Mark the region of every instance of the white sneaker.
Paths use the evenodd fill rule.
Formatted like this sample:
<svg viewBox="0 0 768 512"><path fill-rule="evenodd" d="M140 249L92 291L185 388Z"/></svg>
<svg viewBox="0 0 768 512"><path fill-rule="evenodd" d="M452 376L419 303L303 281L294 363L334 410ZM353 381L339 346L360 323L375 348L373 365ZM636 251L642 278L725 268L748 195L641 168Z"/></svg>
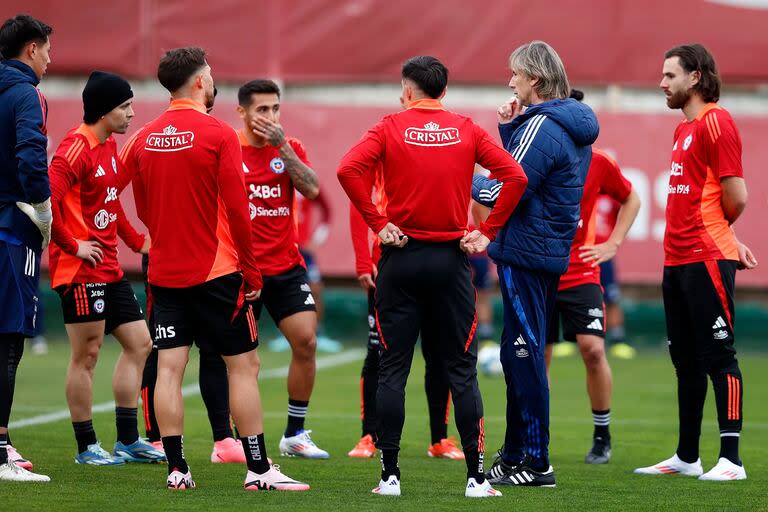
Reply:
<svg viewBox="0 0 768 512"><path fill-rule="evenodd" d="M469 478L467 484L465 491L465 497L475 498L496 497L502 496L501 492L493 488L488 480L486 479L479 485L474 478Z"/></svg>
<svg viewBox="0 0 768 512"><path fill-rule="evenodd" d="M329 459L329 454L315 445L310 436L311 430L301 430L295 436L287 437L283 436L279 443L279 450L282 456L294 456L312 459Z"/></svg>
<svg viewBox="0 0 768 512"><path fill-rule="evenodd" d="M635 474L657 475L668 474L680 474L686 476L693 476L697 477L703 474L703 470L700 457L695 463L687 463L683 461L675 454L670 458L651 466L638 468L634 470Z"/></svg>
<svg viewBox="0 0 768 512"><path fill-rule="evenodd" d="M737 465L725 458L721 457L716 465L709 471L703 475L699 476L699 480L720 481L743 480L747 478L746 472L743 466Z"/></svg>
<svg viewBox="0 0 768 512"><path fill-rule="evenodd" d="M7 463L0 465L0 481L31 482L49 482L51 477L44 475L33 473L17 465L12 461L7 462Z"/></svg>
<svg viewBox="0 0 768 512"><path fill-rule="evenodd" d="M398 477L392 474L386 481L380 479L379 485L371 491L372 493L381 495L392 496L400 496L401 494L400 483Z"/></svg>
<svg viewBox="0 0 768 512"><path fill-rule="evenodd" d="M271 465L269 470L263 474L258 474L248 470L244 484L245 490L264 491L268 490L289 491L306 491L310 489L309 485L291 478L281 472L278 465Z"/></svg>
<svg viewBox="0 0 768 512"><path fill-rule="evenodd" d="M197 486L191 476L191 472L189 469L185 474L175 469L167 476L167 488L170 490L184 490L193 489Z"/></svg>

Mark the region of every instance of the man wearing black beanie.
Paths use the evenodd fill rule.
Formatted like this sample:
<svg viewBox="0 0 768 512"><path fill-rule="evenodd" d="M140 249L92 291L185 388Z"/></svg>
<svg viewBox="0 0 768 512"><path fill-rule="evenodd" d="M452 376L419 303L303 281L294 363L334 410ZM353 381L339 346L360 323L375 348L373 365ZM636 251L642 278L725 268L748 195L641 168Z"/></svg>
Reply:
<svg viewBox="0 0 768 512"><path fill-rule="evenodd" d="M102 466L128 462L158 462L166 460L164 454L139 438L136 421L138 395L144 365L152 344L142 311L130 285L119 266L117 251L118 235L134 251L147 254L150 237L138 234L125 217L118 195L129 182L118 158L113 133L125 134L133 117L132 102L133 93L127 81L118 75L94 70L83 91L84 124L70 131L58 147L49 168L54 216L49 265L52 285L61 298L64 319L71 346L71 355L66 384L66 394L78 448L75 463ZM117 439L112 455L100 447L92 423L92 376L104 336L110 333L114 335L123 348L114 370L113 389L116 406Z"/></svg>

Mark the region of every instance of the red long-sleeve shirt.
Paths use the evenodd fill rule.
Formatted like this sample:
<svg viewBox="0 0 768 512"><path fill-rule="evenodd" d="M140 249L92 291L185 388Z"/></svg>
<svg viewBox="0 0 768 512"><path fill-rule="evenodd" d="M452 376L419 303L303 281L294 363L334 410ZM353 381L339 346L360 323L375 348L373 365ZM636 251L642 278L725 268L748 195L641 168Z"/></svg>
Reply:
<svg viewBox="0 0 768 512"><path fill-rule="evenodd" d="M349 215L351 236L355 260L356 275L372 274L373 265L378 265L381 249L378 236L372 232L359 211L350 202ZM386 197L383 192L381 165L377 165L377 169L373 175L365 174L366 187L371 191L371 197L379 212L384 212L386 207ZM374 179L370 182L370 178Z"/></svg>
<svg viewBox="0 0 768 512"><path fill-rule="evenodd" d="M110 136L103 144L88 126L83 124L67 134L58 147L49 169L53 213L52 242L49 247L50 254L49 267L53 287L74 283L116 282L124 276L118 261L117 239L118 235L133 250L138 252L143 247L145 236L137 233L125 216L118 196L124 184L122 164L118 160L115 140ZM78 248L77 240L97 241L101 246L103 260L94 267L76 256Z"/></svg>
<svg viewBox="0 0 768 512"><path fill-rule="evenodd" d="M436 242L457 239L463 236L467 226L467 210L471 194L472 176L476 162L491 171L503 184L495 207L487 221L478 229L492 240L511 214L526 188L527 178L519 164L482 129L469 118L445 110L438 100L420 100L412 103L407 110L386 117L366 133L363 137L343 158L337 172L340 183L369 226L377 233L390 221L408 236L417 239ZM363 175L374 173L378 161L383 165L384 191L388 199L385 213L379 213L372 201Z"/></svg>
<svg viewBox="0 0 768 512"><path fill-rule="evenodd" d="M257 289L261 288L262 282L252 249L249 209L243 174L240 144L235 131L229 126L206 113L204 106L187 99L173 100L167 111L141 129L123 149L120 155L133 178L134 195L139 216L148 228L152 239L148 279L151 284L174 288L191 287L241 269L248 284Z"/></svg>

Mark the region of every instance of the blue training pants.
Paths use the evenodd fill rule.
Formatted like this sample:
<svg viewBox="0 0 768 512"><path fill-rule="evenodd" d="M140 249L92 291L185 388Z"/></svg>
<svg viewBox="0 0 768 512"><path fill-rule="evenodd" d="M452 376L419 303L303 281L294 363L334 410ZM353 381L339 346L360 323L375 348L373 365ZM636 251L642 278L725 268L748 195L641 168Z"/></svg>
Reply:
<svg viewBox="0 0 768 512"><path fill-rule="evenodd" d="M527 456L533 466L549 466L548 450L549 438L549 390L544 357L544 353L549 316L553 314L559 275L538 271L533 271L514 266L499 264L497 268L503 301L504 325L501 341L501 359L507 387L506 432L502 457L505 462L514 465Z"/></svg>

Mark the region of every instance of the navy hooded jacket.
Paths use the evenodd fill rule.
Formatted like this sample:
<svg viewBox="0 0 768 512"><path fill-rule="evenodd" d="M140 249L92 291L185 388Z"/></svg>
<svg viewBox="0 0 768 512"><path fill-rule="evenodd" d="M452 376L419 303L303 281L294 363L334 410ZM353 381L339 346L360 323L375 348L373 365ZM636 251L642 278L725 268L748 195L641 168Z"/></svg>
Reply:
<svg viewBox="0 0 768 512"><path fill-rule="evenodd" d="M25 214L16 206L16 202L41 203L51 196L47 163L47 137L46 133L47 103L43 95L37 88L39 81L31 67L17 60L0 61L0 240L17 244L22 242L31 247L40 247L42 240L39 230Z"/></svg>
<svg viewBox="0 0 768 512"><path fill-rule="evenodd" d="M499 129L503 145L522 166L529 180L526 191L518 206L487 250L491 258L498 263L516 266L531 270L562 274L567 270L571 246L579 220L582 191L591 159L591 145L597 138L599 129L596 117L589 107L572 99L558 99L530 106L510 123L500 125ZM492 206L498 194L500 183L476 174L473 184L473 199L487 206Z"/></svg>

